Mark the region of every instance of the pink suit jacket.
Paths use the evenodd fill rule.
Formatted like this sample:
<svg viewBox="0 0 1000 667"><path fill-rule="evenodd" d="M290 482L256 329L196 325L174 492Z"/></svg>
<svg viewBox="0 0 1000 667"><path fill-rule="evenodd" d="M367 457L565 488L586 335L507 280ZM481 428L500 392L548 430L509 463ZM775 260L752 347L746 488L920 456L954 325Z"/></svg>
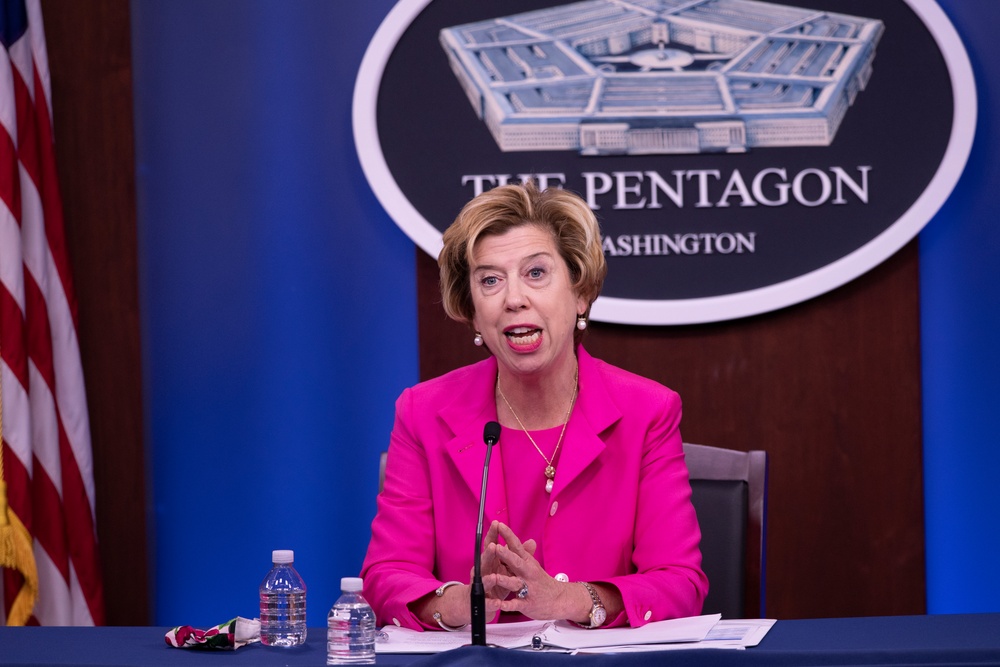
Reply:
<svg viewBox="0 0 1000 667"><path fill-rule="evenodd" d="M552 576L565 572L571 581L598 581L615 585L621 592L626 614L610 621L640 626L647 622L699 614L709 583L701 569L700 532L692 504L679 427L682 406L678 395L662 385L597 360L579 346L579 396L566 430L543 535L518 535L522 540L533 538L543 544L546 571ZM424 627L407 605L452 579L469 583L485 453L483 426L497 417L494 394L498 363L492 357L405 390L398 399L388 455L384 491L379 495L370 544L362 570L365 596L375 609L379 624L393 623L416 629ZM495 448L490 464L484 531L494 519L507 522L503 466Z"/></svg>

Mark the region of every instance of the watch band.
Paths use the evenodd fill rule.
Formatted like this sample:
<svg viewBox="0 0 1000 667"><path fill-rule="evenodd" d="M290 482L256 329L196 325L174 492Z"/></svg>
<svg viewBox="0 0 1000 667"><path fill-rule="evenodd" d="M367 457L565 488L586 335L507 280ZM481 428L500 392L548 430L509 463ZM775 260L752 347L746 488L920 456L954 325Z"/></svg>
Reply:
<svg viewBox="0 0 1000 667"><path fill-rule="evenodd" d="M590 583L581 581L581 583L587 591L590 596L593 605L590 614L590 624L581 627L593 629L602 626L607 618L606 610L595 588Z"/></svg>

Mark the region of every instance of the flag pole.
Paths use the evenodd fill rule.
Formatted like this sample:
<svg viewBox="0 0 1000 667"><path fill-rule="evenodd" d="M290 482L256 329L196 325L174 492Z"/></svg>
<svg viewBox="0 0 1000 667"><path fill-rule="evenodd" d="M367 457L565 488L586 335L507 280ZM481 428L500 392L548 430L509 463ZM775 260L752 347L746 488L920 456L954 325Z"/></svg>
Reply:
<svg viewBox="0 0 1000 667"><path fill-rule="evenodd" d="M24 582L17 594L7 617L7 625L24 625L31 616L38 596L38 578L36 565L32 549L32 537L18 517L8 506L7 487L4 475L3 456L3 409L2 368L0 368L0 568L10 568L21 573Z"/></svg>

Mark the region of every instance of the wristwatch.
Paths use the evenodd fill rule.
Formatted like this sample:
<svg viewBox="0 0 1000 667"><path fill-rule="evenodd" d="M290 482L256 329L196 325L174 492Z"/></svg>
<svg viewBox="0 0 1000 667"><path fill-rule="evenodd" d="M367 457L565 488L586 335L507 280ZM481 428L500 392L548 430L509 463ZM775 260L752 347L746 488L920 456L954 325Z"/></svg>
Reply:
<svg viewBox="0 0 1000 667"><path fill-rule="evenodd" d="M604 606L597 592L591 584L581 581L580 583L584 586L591 598L593 606L590 612L590 624L581 627L593 629L599 627L605 623L607 614Z"/></svg>

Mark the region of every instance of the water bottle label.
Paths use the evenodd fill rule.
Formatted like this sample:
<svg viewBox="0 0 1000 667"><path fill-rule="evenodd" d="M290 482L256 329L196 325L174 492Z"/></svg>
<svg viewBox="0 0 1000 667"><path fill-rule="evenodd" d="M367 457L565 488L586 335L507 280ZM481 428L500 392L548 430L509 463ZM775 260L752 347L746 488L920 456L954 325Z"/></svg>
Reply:
<svg viewBox="0 0 1000 667"><path fill-rule="evenodd" d="M351 609L336 609L331 610L331 617L336 620L351 621Z"/></svg>

